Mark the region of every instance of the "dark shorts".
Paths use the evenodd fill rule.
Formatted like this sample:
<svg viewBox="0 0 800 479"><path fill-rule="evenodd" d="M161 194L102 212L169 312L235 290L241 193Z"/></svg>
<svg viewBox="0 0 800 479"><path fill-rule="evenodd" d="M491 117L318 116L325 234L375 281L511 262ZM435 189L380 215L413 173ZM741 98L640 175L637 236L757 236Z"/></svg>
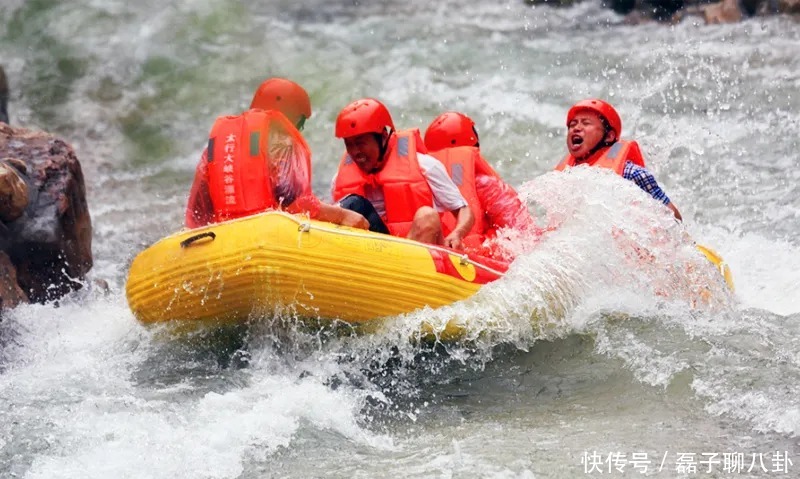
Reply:
<svg viewBox="0 0 800 479"><path fill-rule="evenodd" d="M371 203L365 198L359 195L351 194L342 199L339 203L341 207L358 213L365 217L368 221L370 226L369 229L371 231L385 234L389 234L389 230Z"/></svg>

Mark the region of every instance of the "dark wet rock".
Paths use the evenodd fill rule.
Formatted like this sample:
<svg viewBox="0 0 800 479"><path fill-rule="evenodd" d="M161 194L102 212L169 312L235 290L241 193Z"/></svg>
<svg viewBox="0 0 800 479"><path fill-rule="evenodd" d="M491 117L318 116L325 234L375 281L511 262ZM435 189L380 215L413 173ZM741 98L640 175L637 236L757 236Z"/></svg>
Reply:
<svg viewBox="0 0 800 479"><path fill-rule="evenodd" d="M762 16L776 14L785 14L800 15L800 0L724 0L717 2L710 0L601 0L604 6L613 10L617 13L625 16L623 20L623 24L634 25L656 21L664 23L677 23L689 16L702 16L707 24L728 23L737 22L751 16ZM582 0L523 0L530 5L537 5L544 4L560 7L565 7L577 3Z"/></svg>
<svg viewBox="0 0 800 479"><path fill-rule="evenodd" d="M42 302L57 299L69 292L81 288L83 279L92 266L91 240L92 230L86 199L84 181L80 164L72 148L62 140L43 132L36 132L0 123L0 158L9 157L22 160L27 166L28 205L23 214L15 220L4 224L5 250L16 269L18 283L31 301Z"/></svg>
<svg viewBox="0 0 800 479"><path fill-rule="evenodd" d="M780 13L798 15L800 15L800 0L777 0L777 11Z"/></svg>
<svg viewBox="0 0 800 479"><path fill-rule="evenodd" d="M633 10L626 15L623 20L623 23L627 25L638 25L646 23L651 23L655 21L650 15L643 12L639 10Z"/></svg>
<svg viewBox="0 0 800 479"><path fill-rule="evenodd" d="M12 158L0 159L0 221L7 223L11 222L19 218L24 212L28 204L28 200L29 192L27 184L24 178L27 170L25 163L20 160Z"/></svg>
<svg viewBox="0 0 800 479"><path fill-rule="evenodd" d="M634 11L636 7L636 0L604 0L603 5L610 8L619 14L623 15L627 15Z"/></svg>
<svg viewBox="0 0 800 479"><path fill-rule="evenodd" d="M17 283L16 269L7 255L0 250L0 315L2 315L2 310L14 307L21 303L25 303L29 300Z"/></svg>
<svg viewBox="0 0 800 479"><path fill-rule="evenodd" d="M602 0L603 5L626 17L623 22L627 24L635 24L644 23L652 20L665 21L672 21L674 14L684 7L686 1L682 0ZM582 0L523 0L530 5L540 5L545 4L558 7L567 7L580 2Z"/></svg>
<svg viewBox="0 0 800 479"><path fill-rule="evenodd" d="M739 0L738 5L744 16L764 15L777 13L776 7L778 3L774 0L767 1L755 0Z"/></svg>
<svg viewBox="0 0 800 479"><path fill-rule="evenodd" d="M682 0L640 0L639 4L639 8L650 15L654 19L661 22L671 22L676 13L685 6L685 2Z"/></svg>
<svg viewBox="0 0 800 479"><path fill-rule="evenodd" d="M527 4L532 5L548 5L560 7L566 7L571 6L580 2L580 0L524 0Z"/></svg>
<svg viewBox="0 0 800 479"><path fill-rule="evenodd" d="M0 122L9 123L8 108L9 88L7 78L4 70L2 66L0 66Z"/></svg>

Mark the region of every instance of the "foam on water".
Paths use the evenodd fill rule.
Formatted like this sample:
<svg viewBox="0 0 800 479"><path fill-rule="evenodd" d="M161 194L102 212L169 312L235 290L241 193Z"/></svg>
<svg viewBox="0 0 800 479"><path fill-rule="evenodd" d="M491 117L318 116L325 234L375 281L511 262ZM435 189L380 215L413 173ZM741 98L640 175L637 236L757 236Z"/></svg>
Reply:
<svg viewBox="0 0 800 479"><path fill-rule="evenodd" d="M795 243L784 240L778 240L767 238L757 233L748 233L730 242L730 235L719 243L725 246L719 251L726 258L730 258L729 263L736 276L737 296L744 306L761 309L782 315L796 315L800 310L800 296L796 293L800 287L800 247Z"/></svg>
<svg viewBox="0 0 800 479"><path fill-rule="evenodd" d="M394 448L391 438L364 429L359 414L369 391L350 388L330 389L323 369L304 375L290 367L277 367L267 349L257 351L245 371L228 370L178 350L156 332L148 332L134 322L125 305L116 297L60 306L27 306L19 308L3 322L3 372L0 383L3 424L12 425L4 434L2 461L14 474L28 469L26 477L54 478L59 477L236 477L247 462L264 458L290 445L304 429L330 431L345 440L379 450ZM194 360L193 375L175 378L175 370L185 370Z"/></svg>
<svg viewBox="0 0 800 479"><path fill-rule="evenodd" d="M520 255L502 280L485 286L474 296L451 307L415 312L406 316L407 326L413 328L426 321L440 331L450 320L465 325L467 339L486 339L489 346L511 341L525 348L536 340L563 336L581 330L587 319L586 314L576 314L591 304L590 312L607 309L638 314L648 312L647 304L675 302L684 305L685 310L729 310L734 302L718 271L694 247L693 241L673 220L669 211L661 207L635 186L608 172L579 167L567 173L550 173L524 185L521 191L544 215L538 220L547 227L539 238L499 237L506 248Z"/></svg>

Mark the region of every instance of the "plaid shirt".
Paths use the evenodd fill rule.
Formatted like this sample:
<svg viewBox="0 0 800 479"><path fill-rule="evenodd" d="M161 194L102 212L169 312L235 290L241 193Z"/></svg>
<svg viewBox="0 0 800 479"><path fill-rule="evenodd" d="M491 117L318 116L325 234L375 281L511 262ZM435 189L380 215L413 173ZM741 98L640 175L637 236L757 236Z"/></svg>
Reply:
<svg viewBox="0 0 800 479"><path fill-rule="evenodd" d="M640 188L649 194L655 199L666 205L670 204L671 201L660 187L652 174L646 169L635 164L631 161L627 161L623 171L623 178L634 181Z"/></svg>

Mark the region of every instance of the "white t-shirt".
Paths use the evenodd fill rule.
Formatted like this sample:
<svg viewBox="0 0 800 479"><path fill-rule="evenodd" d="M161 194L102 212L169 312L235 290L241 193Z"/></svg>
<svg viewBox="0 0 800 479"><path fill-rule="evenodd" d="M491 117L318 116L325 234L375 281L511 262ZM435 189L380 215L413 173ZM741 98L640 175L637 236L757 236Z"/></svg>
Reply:
<svg viewBox="0 0 800 479"><path fill-rule="evenodd" d="M418 153L417 157L421 171L431 189L433 196L433 206L439 213L457 210L467 205L466 201L456 185L449 176L443 164L435 158L426 154ZM370 202L381 217L385 217L385 199L382 188L365 185L365 197ZM333 177L332 186L336 184L336 176Z"/></svg>

